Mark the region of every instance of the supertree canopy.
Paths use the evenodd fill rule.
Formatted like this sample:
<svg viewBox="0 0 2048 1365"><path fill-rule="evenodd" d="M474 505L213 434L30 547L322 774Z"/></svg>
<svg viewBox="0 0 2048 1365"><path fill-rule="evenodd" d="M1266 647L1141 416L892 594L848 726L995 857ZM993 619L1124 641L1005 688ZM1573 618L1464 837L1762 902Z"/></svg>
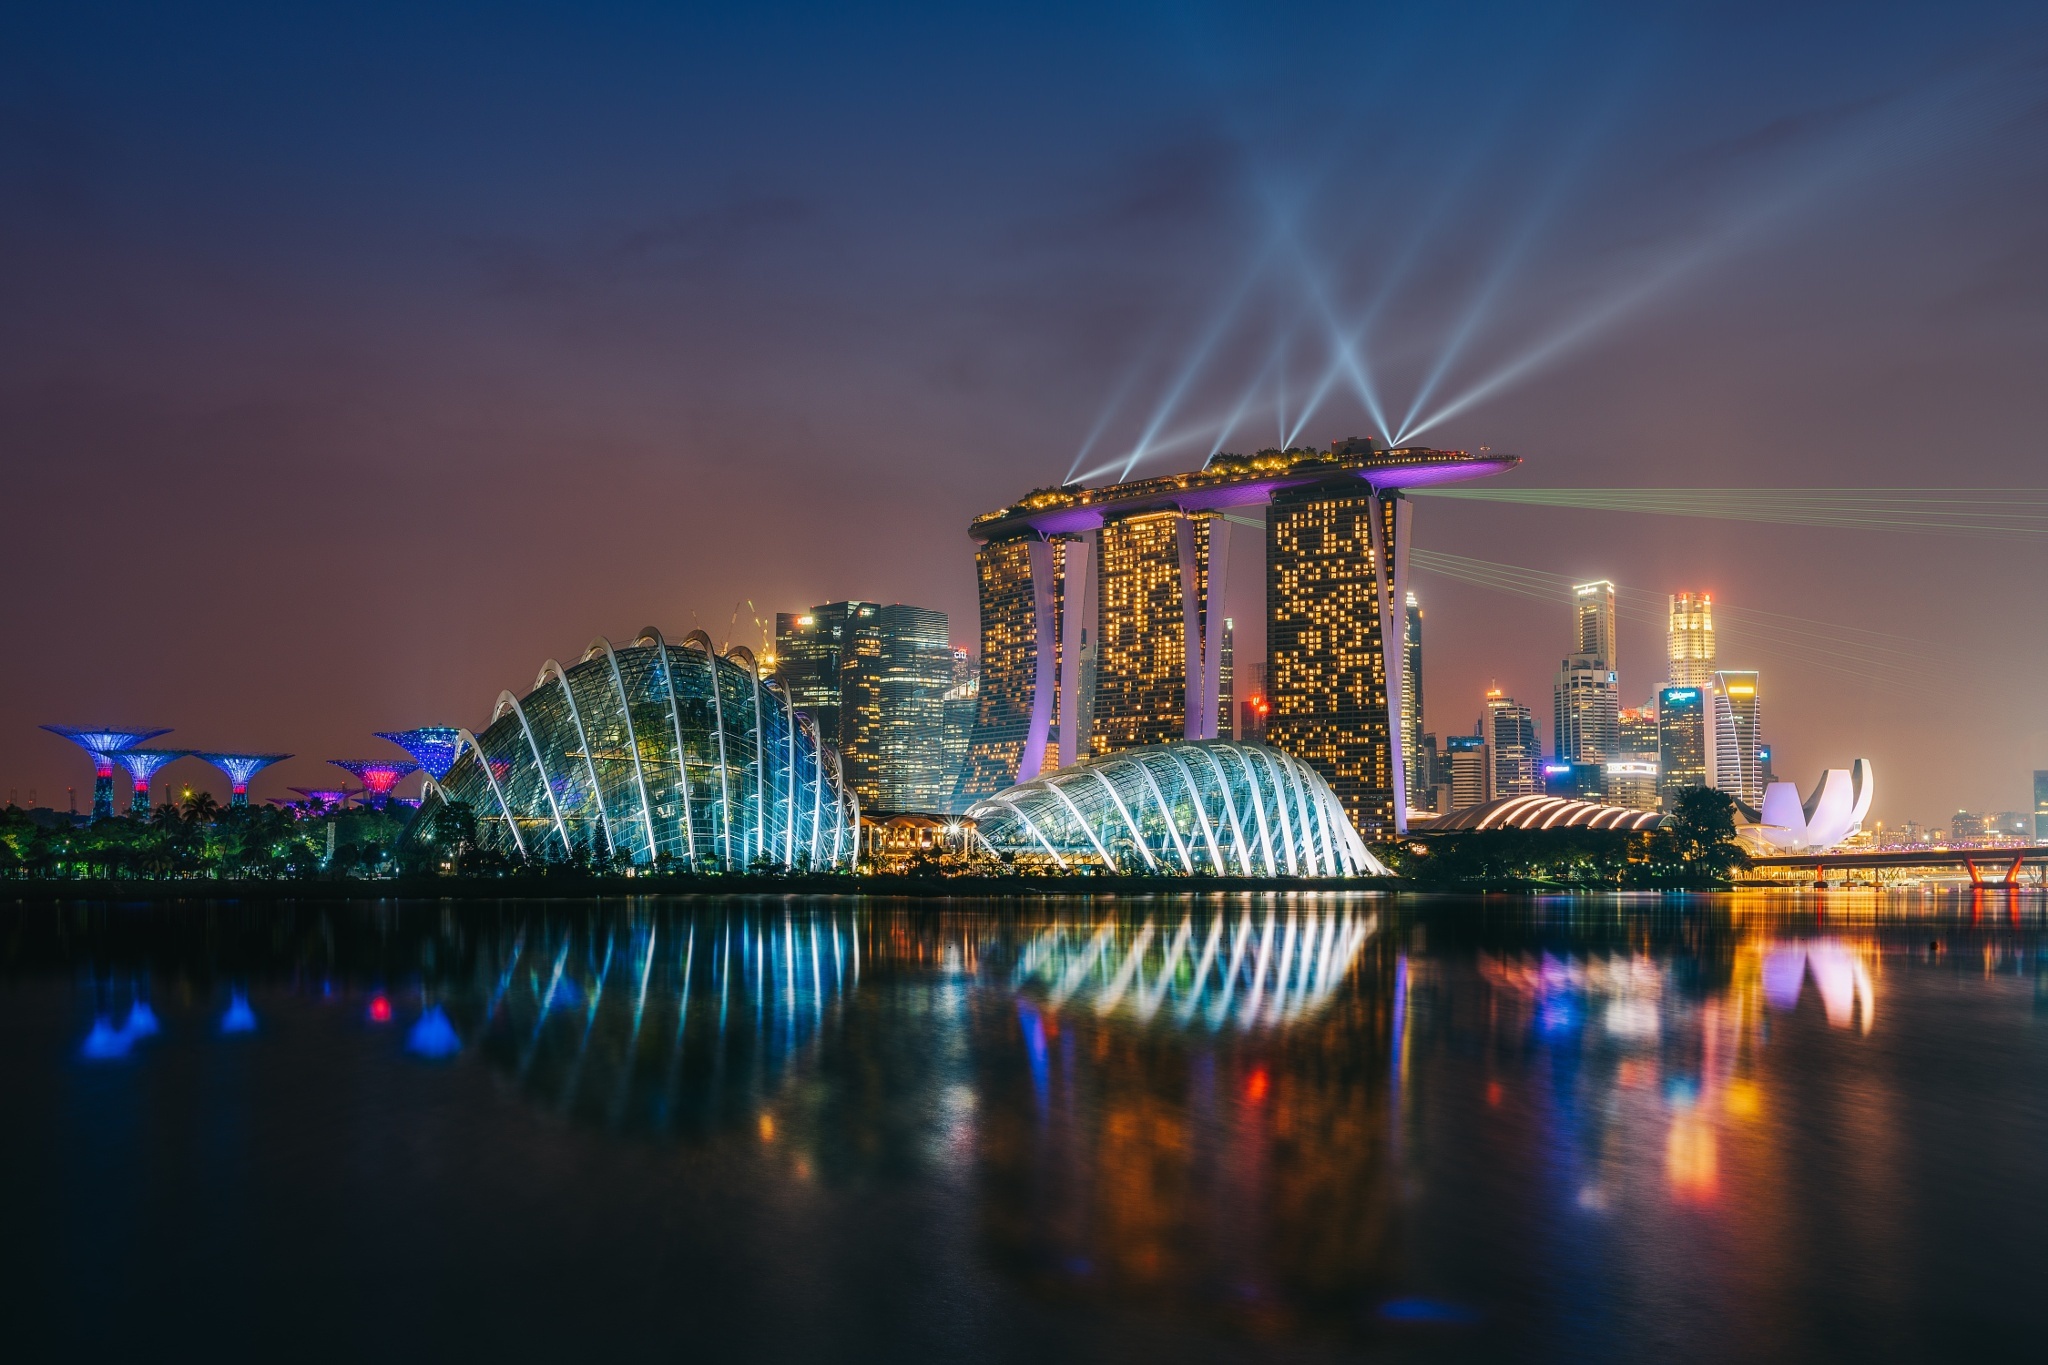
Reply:
<svg viewBox="0 0 2048 1365"><path fill-rule="evenodd" d="M93 814L97 817L111 816L113 812L113 754L169 732L165 729L126 730L113 727L75 727L45 724L41 728L71 740L87 750L93 756L95 773Z"/></svg>
<svg viewBox="0 0 2048 1365"><path fill-rule="evenodd" d="M382 810L398 783L411 774L420 770L420 764L404 761L364 760L329 760L332 764L354 773L365 785L367 804Z"/></svg>
<svg viewBox="0 0 2048 1365"><path fill-rule="evenodd" d="M254 754L240 753L195 752L194 756L222 770L231 780L231 807L246 807L248 783L255 773L272 764L293 756L285 753Z"/></svg>
<svg viewBox="0 0 2048 1365"><path fill-rule="evenodd" d="M429 726L398 732L376 732L377 737L389 740L410 754L434 781L439 782L453 766L460 752L460 730L453 727Z"/></svg>
<svg viewBox="0 0 2048 1365"><path fill-rule="evenodd" d="M337 789L312 789L293 787L288 789L301 797L303 803L329 810L339 810L346 806L349 801L363 794L360 789L351 789L344 786Z"/></svg>
<svg viewBox="0 0 2048 1365"><path fill-rule="evenodd" d="M151 809L150 788L155 773L170 762L188 756L189 751L160 749L128 748L117 752L114 756L129 772L133 780L133 790L130 807L130 814L147 815Z"/></svg>

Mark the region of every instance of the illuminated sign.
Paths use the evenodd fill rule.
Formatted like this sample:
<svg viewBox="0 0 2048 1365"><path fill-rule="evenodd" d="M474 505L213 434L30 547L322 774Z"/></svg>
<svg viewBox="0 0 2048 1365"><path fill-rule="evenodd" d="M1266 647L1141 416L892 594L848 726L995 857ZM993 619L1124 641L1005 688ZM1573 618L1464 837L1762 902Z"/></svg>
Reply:
<svg viewBox="0 0 2048 1365"><path fill-rule="evenodd" d="M1683 702L1696 700L1698 696L1697 689L1667 689L1663 694L1664 699L1671 702Z"/></svg>

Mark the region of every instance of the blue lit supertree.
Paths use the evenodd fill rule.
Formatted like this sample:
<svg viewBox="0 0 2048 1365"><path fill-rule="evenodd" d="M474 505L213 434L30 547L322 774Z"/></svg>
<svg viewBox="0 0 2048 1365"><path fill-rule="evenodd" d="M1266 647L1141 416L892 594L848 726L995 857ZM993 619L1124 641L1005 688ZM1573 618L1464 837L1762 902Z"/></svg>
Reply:
<svg viewBox="0 0 2048 1365"><path fill-rule="evenodd" d="M321 811L336 811L346 808L349 802L363 795L362 789L351 789L345 785L335 789L312 789L296 787L288 789L302 797L298 807L316 812ZM280 803L289 805L294 803Z"/></svg>
<svg viewBox="0 0 2048 1365"><path fill-rule="evenodd" d="M398 783L411 774L420 770L420 764L403 761L361 760L329 760L332 764L355 774L364 784L366 793L365 802L374 809L384 809Z"/></svg>
<svg viewBox="0 0 2048 1365"><path fill-rule="evenodd" d="M166 733L168 729L125 730L113 727L75 727L44 724L43 729L69 739L88 751L93 758L95 771L93 810L95 818L113 815L113 755Z"/></svg>
<svg viewBox="0 0 2048 1365"><path fill-rule="evenodd" d="M241 753L195 752L194 756L218 768L231 778L230 808L246 807L248 803L248 783L255 773L272 764L293 756L285 753L253 754Z"/></svg>
<svg viewBox="0 0 2048 1365"><path fill-rule="evenodd" d="M376 736L391 741L406 751L434 781L439 782L453 766L460 751L459 730L453 727L427 726L400 732L376 732Z"/></svg>
<svg viewBox="0 0 2048 1365"><path fill-rule="evenodd" d="M147 749L130 747L117 752L113 755L129 772L133 780L133 791L129 812L134 815L148 815L151 809L150 788L155 773L170 762L189 755L189 751L161 749Z"/></svg>

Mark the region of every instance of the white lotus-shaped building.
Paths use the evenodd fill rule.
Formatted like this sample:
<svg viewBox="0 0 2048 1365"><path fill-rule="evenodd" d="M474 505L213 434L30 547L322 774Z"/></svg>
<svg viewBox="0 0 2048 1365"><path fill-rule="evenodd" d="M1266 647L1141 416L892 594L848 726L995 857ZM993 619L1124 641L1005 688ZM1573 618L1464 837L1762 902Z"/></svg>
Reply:
<svg viewBox="0 0 2048 1365"><path fill-rule="evenodd" d="M1851 769L1828 769L1804 802L1791 782L1775 782L1766 789L1758 822L1743 827L1742 832L1763 851L1790 853L1824 850L1835 846L1859 832L1872 800L1874 785L1871 766L1867 760L1856 759Z"/></svg>

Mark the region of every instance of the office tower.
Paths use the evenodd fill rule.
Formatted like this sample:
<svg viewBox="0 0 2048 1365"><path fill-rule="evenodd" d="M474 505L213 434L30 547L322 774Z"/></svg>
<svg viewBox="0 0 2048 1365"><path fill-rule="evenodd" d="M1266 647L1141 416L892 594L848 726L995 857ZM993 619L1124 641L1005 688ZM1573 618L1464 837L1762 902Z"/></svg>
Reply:
<svg viewBox="0 0 2048 1365"><path fill-rule="evenodd" d="M976 552L981 640L977 717L953 803L957 809L1057 766L1059 749L1050 743L1059 688L1069 555L1085 559L1086 543L1067 536L1044 537L1029 527L983 543Z"/></svg>
<svg viewBox="0 0 2048 1365"><path fill-rule="evenodd" d="M1605 763L1602 796L1606 803L1634 810L1653 811L1660 809L1658 786L1658 765L1653 751L1648 759L1633 756Z"/></svg>
<svg viewBox="0 0 2048 1365"><path fill-rule="evenodd" d="M1659 775L1658 790L1661 806L1667 812L1674 810L1679 794L1689 788L1709 785L1707 761L1708 688L1672 685L1661 688L1658 694Z"/></svg>
<svg viewBox="0 0 2048 1365"><path fill-rule="evenodd" d="M1234 726L1235 667L1234 658L1234 619L1225 617L1218 676L1217 699L1218 705L1216 735L1235 739Z"/></svg>
<svg viewBox="0 0 2048 1365"><path fill-rule="evenodd" d="M1651 704L1638 708L1624 708L1619 711L1617 720L1618 752L1625 759L1655 763L1659 747L1658 722L1655 705Z"/></svg>
<svg viewBox="0 0 2048 1365"><path fill-rule="evenodd" d="M1482 737L1476 736L1450 736L1446 738L1444 758L1448 771L1449 810L1454 811L1481 804L1494 799L1494 764L1490 747Z"/></svg>
<svg viewBox="0 0 2048 1365"><path fill-rule="evenodd" d="M946 776L943 786L945 809L953 813L965 808L955 799L978 708L979 680L976 674L954 684L945 694L942 705L943 745Z"/></svg>
<svg viewBox="0 0 2048 1365"><path fill-rule="evenodd" d="M1575 653L1563 661L1555 686L1554 711L1556 758L1562 762L1605 763L1619 755L1619 728L1618 681L1614 670L1599 656Z"/></svg>
<svg viewBox="0 0 2048 1365"><path fill-rule="evenodd" d="M1493 794L1497 797L1532 794L1540 790L1540 748L1531 710L1506 696L1496 686L1485 694L1484 709L1477 728L1491 748L1494 767Z"/></svg>
<svg viewBox="0 0 2048 1365"><path fill-rule="evenodd" d="M839 745L847 781L865 810L934 812L949 808L944 727L946 694L953 689L953 660L945 612L913 606L867 604L846 624L840 646Z"/></svg>
<svg viewBox="0 0 2048 1365"><path fill-rule="evenodd" d="M1668 633L1669 683L1676 686L1702 688L1710 687L1716 668L1716 650L1711 595L1686 592L1670 596Z"/></svg>
<svg viewBox="0 0 2048 1365"><path fill-rule="evenodd" d="M1609 670L1618 670L1617 656L1615 587L1612 582L1600 580L1574 586L1572 591L1577 637L1574 653L1588 655L1603 661Z"/></svg>
<svg viewBox="0 0 2048 1365"><path fill-rule="evenodd" d="M1405 617L1405 549L1410 502L1396 493L1382 494L1369 484L1350 479L1277 491L1269 503L1267 561L1267 650L1271 674L1266 742L1308 763L1331 786L1357 829L1368 838L1388 837L1405 827L1406 797L1400 731L1391 712L1398 710L1405 651L1383 647Z"/></svg>
<svg viewBox="0 0 2048 1365"><path fill-rule="evenodd" d="M1417 767L1422 779L1422 787L1411 790L1410 809L1439 815L1448 813L1451 809L1447 763L1439 750L1438 736L1426 732L1420 738Z"/></svg>
<svg viewBox="0 0 2048 1365"><path fill-rule="evenodd" d="M1713 676L1712 766L1712 785L1754 809L1760 808L1763 792L1758 754L1759 697L1758 674L1753 671L1718 670Z"/></svg>
<svg viewBox="0 0 2048 1365"><path fill-rule="evenodd" d="M1422 670L1422 638L1423 612L1414 592L1406 592L1404 606L1404 662L1401 691L1403 751L1407 772L1406 786L1410 808L1427 809L1427 805L1418 805L1418 799L1431 786L1431 773L1422 756L1422 739L1424 731Z"/></svg>
<svg viewBox="0 0 2048 1365"><path fill-rule="evenodd" d="M823 741L836 744L840 722L841 650L849 624L874 611L876 604L852 601L822 604L805 613L776 613L775 662L773 672L787 692L793 709L811 716Z"/></svg>
<svg viewBox="0 0 2048 1365"><path fill-rule="evenodd" d="M2033 833L2036 843L2048 843L2048 771L2034 770L2033 777L2034 808Z"/></svg>
<svg viewBox="0 0 2048 1365"><path fill-rule="evenodd" d="M1146 513L1105 521L1099 533L1097 667L1090 719L1090 753L1099 756L1134 747L1183 740L1208 723L1190 713L1189 680L1201 677L1201 637L1207 633L1209 563L1212 538L1223 524L1219 517L1167 511Z"/></svg>

